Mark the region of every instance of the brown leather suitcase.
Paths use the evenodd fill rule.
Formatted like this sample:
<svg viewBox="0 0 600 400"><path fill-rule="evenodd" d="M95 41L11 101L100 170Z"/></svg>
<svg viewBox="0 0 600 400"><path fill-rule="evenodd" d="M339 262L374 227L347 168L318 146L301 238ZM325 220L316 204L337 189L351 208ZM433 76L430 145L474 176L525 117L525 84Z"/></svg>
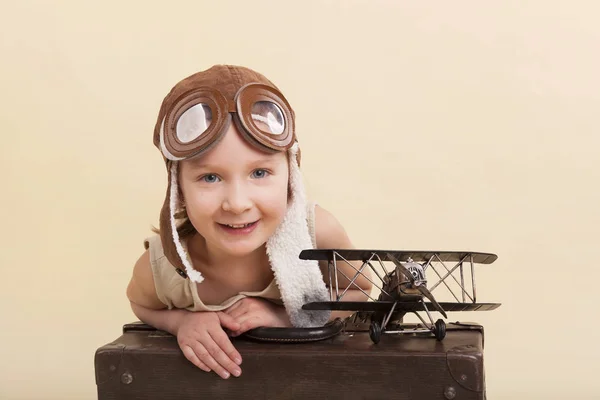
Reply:
<svg viewBox="0 0 600 400"><path fill-rule="evenodd" d="M215 374L202 371L185 359L172 335L138 322L124 326L122 336L98 349L95 355L95 369L98 400L119 399L161 400L176 399L427 399L485 399L485 385L483 355L484 338L482 325L468 323L448 323L444 340L439 342L430 334L384 334L378 344L374 344L369 337L369 325L347 322L342 332L330 339L304 343L261 342L239 337L232 340L243 358L242 375L224 380Z"/></svg>

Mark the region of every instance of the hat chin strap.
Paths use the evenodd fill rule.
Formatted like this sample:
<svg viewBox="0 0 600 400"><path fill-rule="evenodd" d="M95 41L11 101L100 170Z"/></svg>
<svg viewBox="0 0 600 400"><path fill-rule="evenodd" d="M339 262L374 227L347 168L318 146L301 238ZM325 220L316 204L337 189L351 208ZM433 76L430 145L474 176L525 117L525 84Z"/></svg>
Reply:
<svg viewBox="0 0 600 400"><path fill-rule="evenodd" d="M297 162L298 142L288 150L289 157L291 200L283 220L274 233L267 241L266 249L275 278L280 291L282 300L293 326L298 327L318 327L326 324L330 316L330 310L312 311L302 310L303 305L310 302L329 301L328 292L317 261L313 260L303 260L299 258L300 251L313 248L307 223L306 200L302 176ZM177 162L173 162L170 171L171 186L170 195L170 220L174 244L189 278L194 282L200 283L204 279L200 273L193 268L181 243L175 222L175 209L178 199L177 168Z"/></svg>

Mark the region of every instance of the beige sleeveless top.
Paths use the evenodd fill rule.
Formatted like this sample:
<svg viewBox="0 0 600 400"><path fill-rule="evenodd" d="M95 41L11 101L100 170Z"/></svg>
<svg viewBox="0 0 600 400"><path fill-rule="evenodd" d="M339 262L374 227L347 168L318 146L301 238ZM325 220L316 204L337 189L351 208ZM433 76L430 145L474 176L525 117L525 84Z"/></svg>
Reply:
<svg viewBox="0 0 600 400"><path fill-rule="evenodd" d="M144 244L145 249L149 249L150 262L154 280L157 298L170 309L174 308L185 309L192 311L219 311L227 308L244 297L261 297L281 304L281 295L274 278L266 288L258 292L241 292L219 304L204 304L199 296L196 283L182 277L176 272L176 268L170 263L164 254L163 247L158 234L145 239ZM309 202L307 206L307 222L313 245L316 249L316 243L314 209L315 203ZM181 244L187 250L185 241Z"/></svg>

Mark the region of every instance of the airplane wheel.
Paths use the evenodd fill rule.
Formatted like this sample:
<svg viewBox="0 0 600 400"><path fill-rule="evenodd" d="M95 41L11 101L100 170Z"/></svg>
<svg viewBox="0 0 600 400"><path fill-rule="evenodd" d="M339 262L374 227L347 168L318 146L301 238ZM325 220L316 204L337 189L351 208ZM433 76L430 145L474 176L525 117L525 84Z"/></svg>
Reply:
<svg viewBox="0 0 600 400"><path fill-rule="evenodd" d="M441 319L438 319L435 323L434 333L436 338L438 341L442 341L446 335L446 326L445 322Z"/></svg>
<svg viewBox="0 0 600 400"><path fill-rule="evenodd" d="M381 336L381 330L382 332L381 326L378 322L372 321L370 325L369 334L371 339L375 344L379 343Z"/></svg>

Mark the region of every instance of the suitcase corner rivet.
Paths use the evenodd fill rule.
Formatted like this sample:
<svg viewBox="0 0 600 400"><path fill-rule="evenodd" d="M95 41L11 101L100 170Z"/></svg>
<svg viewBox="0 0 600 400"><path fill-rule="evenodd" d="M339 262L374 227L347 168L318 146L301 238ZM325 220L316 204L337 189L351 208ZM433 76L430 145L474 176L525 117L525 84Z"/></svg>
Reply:
<svg viewBox="0 0 600 400"><path fill-rule="evenodd" d="M122 374L121 379L122 383L127 384L131 384L133 380L133 378L131 374L127 372L126 372Z"/></svg>
<svg viewBox="0 0 600 400"><path fill-rule="evenodd" d="M463 382L467 380L467 375L463 374L462 374L460 378Z"/></svg>
<svg viewBox="0 0 600 400"><path fill-rule="evenodd" d="M454 387L452 386L447 386L444 392L444 396L449 400L454 399L456 396L456 391Z"/></svg>

